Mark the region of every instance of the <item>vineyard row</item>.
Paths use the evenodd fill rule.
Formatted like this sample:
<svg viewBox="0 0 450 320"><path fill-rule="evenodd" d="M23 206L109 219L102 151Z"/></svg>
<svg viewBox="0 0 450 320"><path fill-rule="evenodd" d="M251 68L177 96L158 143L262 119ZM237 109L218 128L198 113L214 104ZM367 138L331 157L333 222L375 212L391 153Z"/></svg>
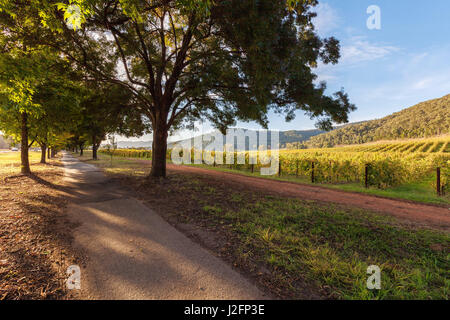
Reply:
<svg viewBox="0 0 450 320"><path fill-rule="evenodd" d="M279 163L280 174L301 177L310 177L314 174L314 182L325 183L344 183L353 182L375 186L382 189L411 182L423 180L439 167L442 173L441 182L445 189L449 190L450 162L450 155L445 153L417 153L403 154L395 152L343 152L296 150L280 150ZM269 165L262 165L258 155L256 163L249 161L253 153L245 152L245 163L237 164L238 156L244 153L234 152L234 164L226 164L227 153L213 155L217 160L213 165L219 167L226 167L241 170L257 171ZM141 150L120 149L114 151L114 156L152 159L151 151ZM171 150L167 154L167 159L171 160ZM111 152L106 150L100 150L104 153ZM219 161L221 156L224 161ZM194 151L192 151L192 160L193 158Z"/></svg>

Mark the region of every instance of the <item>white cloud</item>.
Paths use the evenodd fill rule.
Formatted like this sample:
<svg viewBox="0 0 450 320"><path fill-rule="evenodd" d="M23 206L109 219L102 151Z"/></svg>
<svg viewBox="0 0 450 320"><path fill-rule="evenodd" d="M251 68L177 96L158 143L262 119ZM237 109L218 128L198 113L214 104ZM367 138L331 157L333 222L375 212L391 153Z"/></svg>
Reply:
<svg viewBox="0 0 450 320"><path fill-rule="evenodd" d="M424 63L426 58L430 56L430 53L426 52L422 52L424 53L419 53L415 55L413 55L409 64L411 65L415 65Z"/></svg>
<svg viewBox="0 0 450 320"><path fill-rule="evenodd" d="M336 10L332 8L329 4L321 2L314 10L317 14L317 17L313 21L314 24L319 35L325 36L331 32L339 27L341 19L338 14Z"/></svg>
<svg viewBox="0 0 450 320"><path fill-rule="evenodd" d="M391 113L416 104L422 101L441 97L450 93L450 66L442 62L450 60L450 46L443 46L439 47L427 48L425 52L409 53L404 53L391 62L391 65L386 67L385 78L375 83L370 83L370 87L361 83L355 83L353 95L351 95L357 104L360 110L360 114L364 115L371 114L371 118L384 116Z"/></svg>
<svg viewBox="0 0 450 320"><path fill-rule="evenodd" d="M433 78L428 78L424 79L421 79L415 82L412 86L413 89L419 90L428 88L433 84L434 80Z"/></svg>
<svg viewBox="0 0 450 320"><path fill-rule="evenodd" d="M382 59L401 50L399 48L391 45L369 41L366 37L351 35L358 31L348 26L343 25L344 22L336 10L326 2L320 2L315 9L317 16L313 21L320 36L324 37L332 35L333 32L342 31L347 36L341 39L341 57L338 65L325 65L321 62L315 71L318 76L317 82L324 81L332 81L337 79L340 71L344 68L360 66L376 60Z"/></svg>
<svg viewBox="0 0 450 320"><path fill-rule="evenodd" d="M394 46L372 43L363 37L352 37L342 46L341 51L341 56L340 65L348 65L371 61L383 58L392 54L399 51L400 49Z"/></svg>
<svg viewBox="0 0 450 320"><path fill-rule="evenodd" d="M341 56L338 65L334 65L319 63L318 67L314 72L319 76L316 82L325 81L332 81L339 78L338 74L349 67L364 67L370 62L387 57L395 53L400 51L400 49L396 47L382 44L373 43L362 37L352 37L345 41L341 48Z"/></svg>
<svg viewBox="0 0 450 320"><path fill-rule="evenodd" d="M319 72L317 74L318 78L317 76L316 83L318 83L323 81L327 82L332 80L336 80L338 77L336 75L320 72L320 69Z"/></svg>

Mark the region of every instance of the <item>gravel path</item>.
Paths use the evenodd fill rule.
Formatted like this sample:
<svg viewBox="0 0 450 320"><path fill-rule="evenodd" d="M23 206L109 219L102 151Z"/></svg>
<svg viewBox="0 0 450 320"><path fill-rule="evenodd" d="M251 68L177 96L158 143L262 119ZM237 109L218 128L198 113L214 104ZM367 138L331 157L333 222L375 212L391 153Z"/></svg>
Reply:
<svg viewBox="0 0 450 320"><path fill-rule="evenodd" d="M189 239L166 222L156 213L133 197L132 193L115 184L94 166L80 162L65 152L62 160L65 167L65 189L72 200L68 208L68 216L74 223L74 246L87 256L86 262L80 262L81 272L81 287L80 296L84 299L265 299L269 298L246 279L227 264Z"/></svg>

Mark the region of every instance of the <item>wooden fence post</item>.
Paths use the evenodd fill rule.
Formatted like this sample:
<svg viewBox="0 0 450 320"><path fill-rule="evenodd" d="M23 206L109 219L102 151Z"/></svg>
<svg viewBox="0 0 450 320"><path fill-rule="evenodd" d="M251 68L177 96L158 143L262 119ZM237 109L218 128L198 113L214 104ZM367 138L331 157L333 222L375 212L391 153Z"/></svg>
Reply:
<svg viewBox="0 0 450 320"><path fill-rule="evenodd" d="M278 175L281 176L281 160L279 160L279 168Z"/></svg>
<svg viewBox="0 0 450 320"><path fill-rule="evenodd" d="M299 161L297 158L296 163L296 177L298 177L299 171Z"/></svg>
<svg viewBox="0 0 450 320"><path fill-rule="evenodd" d="M315 166L314 161L312 161L312 165L311 176L311 182L314 183L315 183L315 178L314 174Z"/></svg>
<svg viewBox="0 0 450 320"><path fill-rule="evenodd" d="M441 190L440 175L440 167L438 167L437 170L437 181L436 185L437 195L440 196L441 194Z"/></svg>
<svg viewBox="0 0 450 320"><path fill-rule="evenodd" d="M253 175L254 171L254 164L251 164L251 172Z"/></svg>
<svg viewBox="0 0 450 320"><path fill-rule="evenodd" d="M369 168L367 163L365 166L365 188L368 188L368 170Z"/></svg>

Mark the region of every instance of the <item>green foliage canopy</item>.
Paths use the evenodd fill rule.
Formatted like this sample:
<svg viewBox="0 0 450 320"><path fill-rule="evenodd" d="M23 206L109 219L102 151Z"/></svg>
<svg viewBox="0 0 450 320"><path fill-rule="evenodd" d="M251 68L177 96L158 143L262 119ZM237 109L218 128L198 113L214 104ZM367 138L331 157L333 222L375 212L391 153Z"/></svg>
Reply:
<svg viewBox="0 0 450 320"><path fill-rule="evenodd" d="M154 136L154 166L160 175L164 175L168 130L190 124L197 119L206 119L222 130L240 121L255 121L267 128L269 109L285 115L287 121L294 119L296 110L302 110L312 118L317 118L319 128L330 129L333 122L339 123L348 121L348 113L356 108L342 90L331 96L325 95L326 83L317 84L314 71L319 61L336 64L340 56L338 39L332 38L320 38L315 31L312 21L317 0L286 1L260 0L157 0L149 1L127 0L82 0L48 1L26 1L32 10L36 11L40 22L46 27L39 39L43 44L56 49L80 68L92 79L117 84L128 90L137 98L141 114L150 119ZM4 11L13 16L23 4L12 0L5 2Z"/></svg>

